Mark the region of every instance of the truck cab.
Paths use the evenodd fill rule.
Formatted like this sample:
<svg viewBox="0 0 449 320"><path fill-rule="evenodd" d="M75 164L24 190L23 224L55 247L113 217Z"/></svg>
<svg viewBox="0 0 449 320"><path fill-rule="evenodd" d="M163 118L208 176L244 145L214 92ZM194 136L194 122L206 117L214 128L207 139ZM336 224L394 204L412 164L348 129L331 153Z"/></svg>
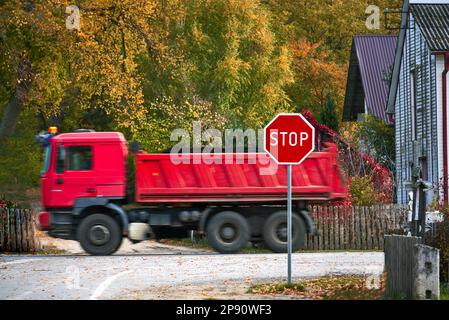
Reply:
<svg viewBox="0 0 449 320"><path fill-rule="evenodd" d="M107 201L119 203L126 198L126 164L127 150L126 141L122 133L112 132L94 132L90 130L82 130L82 131L57 135L51 135L47 137L47 142L44 146L44 164L41 174L41 193L43 212L40 216L40 220L44 220L43 228L48 230L51 235L72 239L76 238L75 230L68 226L73 226L73 211L82 204L84 208L89 201L93 205Z"/></svg>

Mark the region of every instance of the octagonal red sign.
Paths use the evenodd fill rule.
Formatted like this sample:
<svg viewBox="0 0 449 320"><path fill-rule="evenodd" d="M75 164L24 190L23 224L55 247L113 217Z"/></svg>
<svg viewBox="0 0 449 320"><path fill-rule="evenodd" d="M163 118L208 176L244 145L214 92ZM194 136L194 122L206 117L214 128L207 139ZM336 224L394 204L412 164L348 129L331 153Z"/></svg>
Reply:
<svg viewBox="0 0 449 320"><path fill-rule="evenodd" d="M279 114L265 127L264 132L265 139L264 144L265 151L279 164L299 164L306 159L309 154L314 151L315 141L315 128L300 114Z"/></svg>

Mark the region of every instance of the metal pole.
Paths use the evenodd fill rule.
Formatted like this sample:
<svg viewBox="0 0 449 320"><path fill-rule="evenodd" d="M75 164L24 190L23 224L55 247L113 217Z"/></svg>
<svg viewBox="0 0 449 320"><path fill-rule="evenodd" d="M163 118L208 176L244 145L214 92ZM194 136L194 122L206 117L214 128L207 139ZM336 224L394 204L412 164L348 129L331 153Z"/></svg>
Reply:
<svg viewBox="0 0 449 320"><path fill-rule="evenodd" d="M291 281L291 266L292 244L292 165L289 164L287 168L288 193L287 196L287 220L288 218L287 225L287 229L288 234L287 235L288 257L288 285L290 286L292 282Z"/></svg>

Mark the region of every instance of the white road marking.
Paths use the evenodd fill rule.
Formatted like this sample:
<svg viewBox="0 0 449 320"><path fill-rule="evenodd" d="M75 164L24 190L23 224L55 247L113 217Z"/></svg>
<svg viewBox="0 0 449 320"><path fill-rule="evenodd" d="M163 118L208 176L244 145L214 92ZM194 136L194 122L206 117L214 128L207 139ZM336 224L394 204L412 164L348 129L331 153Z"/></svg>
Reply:
<svg viewBox="0 0 449 320"><path fill-rule="evenodd" d="M118 278L126 274L131 273L130 269L129 271L125 271L112 276L108 278L104 281L97 287L92 295L91 294L90 300L97 300L110 285Z"/></svg>
<svg viewBox="0 0 449 320"><path fill-rule="evenodd" d="M22 264L37 261L44 260L41 258L35 258L33 259L17 259L12 261L6 262L4 262L0 263L0 267L11 265L20 264Z"/></svg>

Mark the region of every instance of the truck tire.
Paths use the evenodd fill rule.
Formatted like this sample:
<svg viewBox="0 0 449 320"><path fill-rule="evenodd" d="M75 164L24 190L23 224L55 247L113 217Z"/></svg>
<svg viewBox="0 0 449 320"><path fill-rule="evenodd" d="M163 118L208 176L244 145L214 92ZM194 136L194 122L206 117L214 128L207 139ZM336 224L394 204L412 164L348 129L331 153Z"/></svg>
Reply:
<svg viewBox="0 0 449 320"><path fill-rule="evenodd" d="M206 229L206 235L208 243L218 252L228 254L237 253L248 243L250 235L250 229L247 220L236 212L226 211L213 216L208 223Z"/></svg>
<svg viewBox="0 0 449 320"><path fill-rule="evenodd" d="M122 236L121 229L117 221L108 215L102 214L92 214L83 219L78 228L77 236L81 246L86 252L92 255L101 255L103 256L112 254L118 250L122 242Z"/></svg>
<svg viewBox="0 0 449 320"><path fill-rule="evenodd" d="M268 248L274 252L279 253L285 253L288 251L287 244L287 211L279 211L274 213L268 218L264 224L263 233L263 239ZM304 246L306 233L306 227L304 221L296 214L292 214L292 251L298 250Z"/></svg>

